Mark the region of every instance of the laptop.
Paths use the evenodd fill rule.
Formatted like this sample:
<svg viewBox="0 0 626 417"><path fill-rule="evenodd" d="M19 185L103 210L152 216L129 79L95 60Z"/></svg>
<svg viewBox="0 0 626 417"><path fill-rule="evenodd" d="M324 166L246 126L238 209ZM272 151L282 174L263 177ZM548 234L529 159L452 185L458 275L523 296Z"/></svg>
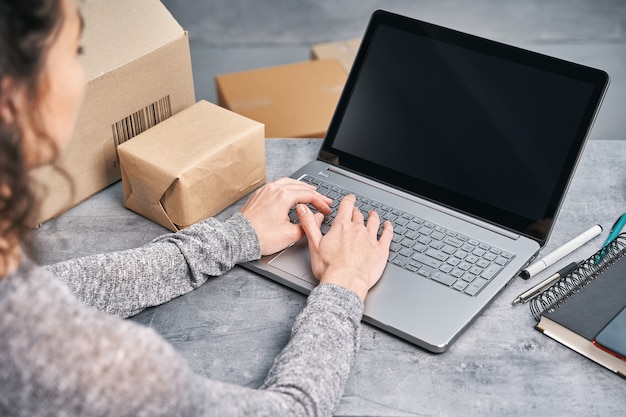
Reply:
<svg viewBox="0 0 626 417"><path fill-rule="evenodd" d="M319 191L338 201L348 192L357 195L359 207L366 213L372 208L394 224L394 240L383 276L366 298L363 321L432 352L444 352L473 321L534 258L548 238L608 84L606 72L380 10L373 13L316 160L299 169L292 177L316 185ZM318 284L311 271L307 245L304 239L281 252L243 265L247 268L305 294ZM322 228L333 227L330 217Z"/></svg>

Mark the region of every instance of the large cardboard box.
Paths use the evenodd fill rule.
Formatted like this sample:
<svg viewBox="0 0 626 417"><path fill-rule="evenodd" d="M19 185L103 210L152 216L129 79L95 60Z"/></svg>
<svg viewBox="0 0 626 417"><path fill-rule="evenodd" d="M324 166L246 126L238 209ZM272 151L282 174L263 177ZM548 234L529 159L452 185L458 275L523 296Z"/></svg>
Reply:
<svg viewBox="0 0 626 417"><path fill-rule="evenodd" d="M103 1L86 1L79 4L85 23L83 42L85 67L88 85L74 134L67 148L55 165L38 168L32 172L32 182L39 201L40 210L33 226L60 214L121 178L116 149L118 145L194 103L195 99L189 46L187 34L159 0L108 0Z"/></svg>
<svg viewBox="0 0 626 417"><path fill-rule="evenodd" d="M215 77L218 104L235 112L265 124L267 138L315 138L324 137L346 80L346 73L336 59L330 60L309 61L220 75Z"/></svg>
<svg viewBox="0 0 626 417"><path fill-rule="evenodd" d="M336 58L340 62L347 74L350 71L361 43L361 38L354 38L343 41L329 42L316 44L311 47L311 58L315 60Z"/></svg>
<svg viewBox="0 0 626 417"><path fill-rule="evenodd" d="M201 101L118 147L122 172L122 182L125 206L173 231L177 231L218 213L265 182L265 141L263 125L206 101Z"/></svg>

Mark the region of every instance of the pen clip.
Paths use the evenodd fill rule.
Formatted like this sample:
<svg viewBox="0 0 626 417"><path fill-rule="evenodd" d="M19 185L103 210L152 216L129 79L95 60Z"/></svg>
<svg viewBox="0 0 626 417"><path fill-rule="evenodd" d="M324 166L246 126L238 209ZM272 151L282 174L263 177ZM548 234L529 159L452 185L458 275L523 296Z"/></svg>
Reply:
<svg viewBox="0 0 626 417"><path fill-rule="evenodd" d="M602 259L606 253L607 248L617 237L626 224L626 213L624 213L615 221L604 244L602 245L600 254L596 255L595 259L595 263L598 264Z"/></svg>
<svg viewBox="0 0 626 417"><path fill-rule="evenodd" d="M611 229L608 237L612 237L611 241L615 239L616 237L621 231L626 223L626 213L624 213L616 220ZM618 226L622 226L618 228Z"/></svg>

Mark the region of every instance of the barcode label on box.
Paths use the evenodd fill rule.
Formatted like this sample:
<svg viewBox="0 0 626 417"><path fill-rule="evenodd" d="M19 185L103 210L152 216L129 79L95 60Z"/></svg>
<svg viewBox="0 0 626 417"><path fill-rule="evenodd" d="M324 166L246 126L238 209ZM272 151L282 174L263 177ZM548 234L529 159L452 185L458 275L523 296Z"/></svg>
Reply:
<svg viewBox="0 0 626 417"><path fill-rule="evenodd" d="M140 110L113 124L112 126L113 136L116 147L121 144L127 141L164 120L171 117L172 113L170 100L170 96L168 95Z"/></svg>

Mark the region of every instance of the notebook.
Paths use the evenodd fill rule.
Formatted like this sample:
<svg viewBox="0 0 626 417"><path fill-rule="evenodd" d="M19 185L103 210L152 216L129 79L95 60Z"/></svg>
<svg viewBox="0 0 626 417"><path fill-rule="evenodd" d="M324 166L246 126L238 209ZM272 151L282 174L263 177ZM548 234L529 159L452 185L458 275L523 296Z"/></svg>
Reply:
<svg viewBox="0 0 626 417"><path fill-rule="evenodd" d="M562 278L539 297L531 302L531 310L538 321L536 329L566 346L626 379L626 359L618 357L623 347L621 343L611 344L617 341L611 334L604 331L611 328L611 324L618 325L624 321L625 316L619 314L626 306L626 234L621 234L610 246L608 251L601 250L584 262L577 270ZM596 262L597 257L603 253L601 262ZM598 339L607 345L598 344ZM619 340L624 338L622 333Z"/></svg>
<svg viewBox="0 0 626 417"><path fill-rule="evenodd" d="M334 199L348 192L358 195L361 208L374 207L394 222L395 235L391 255L380 282L369 292L362 320L433 352L444 352L473 321L531 260L546 242L608 83L608 75L601 71L388 12L376 11L372 16L316 160L291 175L314 184ZM317 283L311 272L307 247L304 239L282 252L243 265L248 268L303 293L309 293Z"/></svg>
<svg viewBox="0 0 626 417"><path fill-rule="evenodd" d="M593 339L593 345L626 362L626 306L625 306ZM626 371L621 374L626 378Z"/></svg>

